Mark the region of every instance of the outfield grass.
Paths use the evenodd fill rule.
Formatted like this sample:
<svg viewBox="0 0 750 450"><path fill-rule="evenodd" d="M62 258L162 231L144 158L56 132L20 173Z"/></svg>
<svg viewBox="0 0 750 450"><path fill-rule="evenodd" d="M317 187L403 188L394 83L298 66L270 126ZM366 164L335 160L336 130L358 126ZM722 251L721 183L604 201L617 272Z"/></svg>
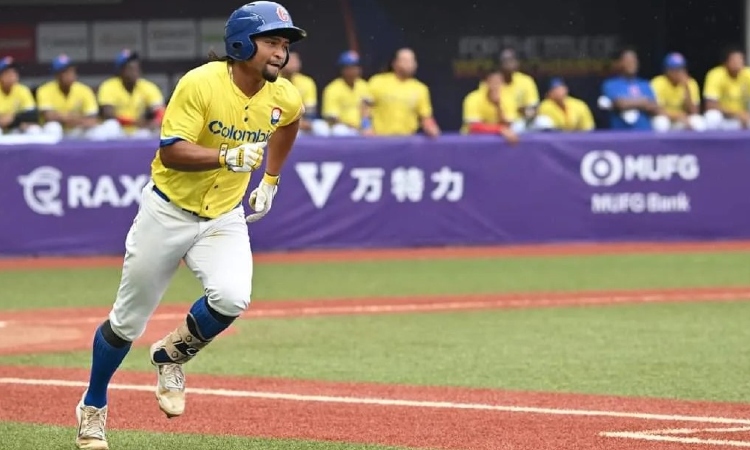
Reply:
<svg viewBox="0 0 750 450"><path fill-rule="evenodd" d="M473 259L394 261L293 264L260 264L255 267L254 298L264 300L290 300L320 298L357 298L379 296L436 295L530 291L570 291L574 290L722 286L750 285L750 253L707 253L703 254L673 254L563 257L516 257ZM3 288L2 309L19 309L70 306L111 306L119 282L120 268L19 271L0 271L0 284ZM191 301L202 293L202 289L187 268L181 268L164 298L165 303Z"/></svg>
<svg viewBox="0 0 750 450"><path fill-rule="evenodd" d="M108 431L108 440L111 447L120 450L146 450L150 449L169 450L337 450L399 450L395 447L388 447L341 443L286 440L255 439L225 436L212 436L196 434L152 433L129 431ZM75 429L70 427L60 427L0 422L0 433L3 443L3 449L16 450L64 450L74 449Z"/></svg>
<svg viewBox="0 0 750 450"><path fill-rule="evenodd" d="M282 320L247 320L239 322L240 333L220 338L190 364L188 372L250 376L274 376L313 379L496 388L733 401L750 401L750 360L744 357L750 337L746 317L750 317L750 302L730 303L657 304L393 315L301 318ZM28 364L87 367L91 357L87 351L63 354L15 356L0 358L0 364ZM132 350L123 365L127 369L150 370L146 348Z"/></svg>

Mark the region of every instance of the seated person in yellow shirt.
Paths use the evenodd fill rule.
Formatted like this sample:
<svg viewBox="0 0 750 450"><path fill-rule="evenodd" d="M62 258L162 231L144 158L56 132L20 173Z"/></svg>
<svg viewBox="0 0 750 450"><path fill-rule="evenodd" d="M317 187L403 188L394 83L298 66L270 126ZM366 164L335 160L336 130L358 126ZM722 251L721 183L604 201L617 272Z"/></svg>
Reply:
<svg viewBox="0 0 750 450"><path fill-rule="evenodd" d="M164 98L158 86L152 82L141 77L139 55L126 49L118 54L115 61L115 67L118 74L106 80L99 86L98 95L98 102L101 109L101 116L105 121L114 119L121 125L123 133L120 137L132 137L136 138L158 136L165 105Z"/></svg>
<svg viewBox="0 0 750 450"><path fill-rule="evenodd" d="M338 64L341 69L341 76L327 85L323 91L322 108L323 126L314 125L316 135L350 136L357 135L372 135L369 106L371 99L367 82L361 78L360 56L354 51L347 51L340 55Z"/></svg>
<svg viewBox="0 0 750 450"><path fill-rule="evenodd" d="M0 134L9 133L39 134L41 130L38 124L38 116L34 99L30 89L19 82L19 75L12 57L7 56L0 59Z"/></svg>
<svg viewBox="0 0 750 450"><path fill-rule="evenodd" d="M298 53L293 51L289 53L289 59L286 65L282 68L281 75L292 83L298 90L302 98L305 108L305 112L303 117L300 122L300 131L306 133L313 132L314 134L313 124L325 126L324 121L316 119L318 103L317 98L317 86L314 80L309 76L301 73L302 62Z"/></svg>
<svg viewBox="0 0 750 450"><path fill-rule="evenodd" d="M513 127L516 132L521 132L531 127L537 114L537 109L540 102L540 96L536 83L532 77L520 71L520 63L515 51L511 49L506 49L501 52L500 59L500 69L503 76L505 84L514 94L516 103L519 111L518 119L514 122Z"/></svg>
<svg viewBox="0 0 750 450"><path fill-rule="evenodd" d="M568 88L565 82L560 78L553 78L550 82L550 84L547 96L540 104L535 122L534 128L542 130L577 131L591 131L596 127L591 110L586 103L579 99L570 96Z"/></svg>
<svg viewBox="0 0 750 450"><path fill-rule="evenodd" d="M86 85L77 81L77 72L72 60L67 55L60 55L52 61L52 69L55 79L40 86L36 92L37 103L41 121L48 132L75 137L89 137L96 139L101 127L98 122L99 109L94 91Z"/></svg>
<svg viewBox="0 0 750 450"><path fill-rule="evenodd" d="M461 132L465 134L498 134L506 138L509 142L514 143L518 141L517 135L512 129L511 125L518 117L518 109L515 96L512 90L508 89L501 72L497 71L492 71L485 76L482 86L471 92L463 100L463 126Z"/></svg>
<svg viewBox="0 0 750 450"><path fill-rule="evenodd" d="M432 137L437 136L441 133L438 123L434 120L429 88L423 83L415 78L417 63L414 52L406 47L397 51L391 61L389 72L373 75L369 80L368 84L373 102L371 110L373 131L376 136L403 136L414 135L421 128L425 134Z"/></svg>
<svg viewBox="0 0 750 450"><path fill-rule="evenodd" d="M672 130L686 130L704 131L706 127L704 118L700 113L700 93L697 81L691 77L687 71L685 58L680 53L670 53L665 57L663 65L665 73L652 79L651 86L659 106L663 109L664 115L655 117L653 121L653 130L661 132Z"/></svg>
<svg viewBox="0 0 750 450"><path fill-rule="evenodd" d="M703 89L703 96L706 110L704 115L708 130L736 130L750 127L750 69L745 66L745 57L743 51L733 47L725 53L724 63L710 70L706 76Z"/></svg>

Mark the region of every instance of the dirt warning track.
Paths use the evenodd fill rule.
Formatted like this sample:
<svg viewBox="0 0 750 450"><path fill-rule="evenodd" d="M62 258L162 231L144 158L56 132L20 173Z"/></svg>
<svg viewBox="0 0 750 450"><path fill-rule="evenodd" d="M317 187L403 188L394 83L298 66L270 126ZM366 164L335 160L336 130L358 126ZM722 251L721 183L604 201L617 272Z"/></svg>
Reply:
<svg viewBox="0 0 750 450"><path fill-rule="evenodd" d="M526 393L495 390L327 382L188 375L188 405L185 416L168 421L159 411L153 396L154 375L150 373L118 372L113 381L110 399L110 428L152 431L326 440L451 450L543 450L576 449L582 450L685 449L685 441L639 439L640 435L658 436L652 430L692 430L690 448L701 450L727 446L750 446L750 405L565 394ZM73 410L85 386L87 374L84 370L20 367L0 367L0 381L4 394L0 401L0 419L68 426L75 426ZM732 444L727 439L702 437L718 429L731 430Z"/></svg>

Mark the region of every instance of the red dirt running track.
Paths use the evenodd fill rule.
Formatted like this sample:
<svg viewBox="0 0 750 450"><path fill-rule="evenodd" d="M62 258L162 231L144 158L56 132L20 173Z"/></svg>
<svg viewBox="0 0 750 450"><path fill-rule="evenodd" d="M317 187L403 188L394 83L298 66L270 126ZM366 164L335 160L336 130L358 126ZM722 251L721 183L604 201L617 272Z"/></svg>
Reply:
<svg viewBox="0 0 750 450"><path fill-rule="evenodd" d="M407 446L415 448L482 450L641 449L648 450L685 448L684 443L652 442L646 440L602 436L608 432L644 433L653 430L693 429L695 435L724 438L715 429L747 428L750 423L750 405L709 403L578 395L527 393L490 390L382 385L220 377L189 375L189 389L201 389L188 393L188 407L184 416L169 421L159 412L153 393L154 374L122 372L116 375L110 398L110 428L168 432L239 435L278 438L294 438ZM84 370L0 367L3 395L0 399L0 420L45 423L71 427L73 437L74 407L81 395L87 375ZM747 435L745 445L750 445L750 431L731 432L734 439ZM716 448L715 444L691 445L696 449ZM696 439L688 434L679 439Z"/></svg>
<svg viewBox="0 0 750 450"><path fill-rule="evenodd" d="M464 247L389 249L337 250L307 251L287 253L261 253L254 256L256 263L286 263L336 262L380 260L471 258L526 256L562 256L612 254L656 253L719 252L750 252L750 241L718 241L714 242L637 243L607 243L555 244L487 247ZM10 258L0 259L0 270L18 269L77 268L111 266L121 266L122 256L107 256L105 257L64 257Z"/></svg>

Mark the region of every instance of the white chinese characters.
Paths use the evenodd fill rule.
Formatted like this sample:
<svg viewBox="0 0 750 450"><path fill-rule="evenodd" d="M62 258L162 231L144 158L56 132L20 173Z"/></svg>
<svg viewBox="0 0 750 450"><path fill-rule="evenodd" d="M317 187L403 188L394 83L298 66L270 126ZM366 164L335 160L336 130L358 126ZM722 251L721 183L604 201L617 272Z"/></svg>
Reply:
<svg viewBox="0 0 750 450"><path fill-rule="evenodd" d="M295 169L304 187L316 208L321 209L327 205L335 191L340 195L347 191L351 202L377 203L389 195L399 203L417 203L425 200L455 202L461 201L464 194L464 174L447 166L431 173L417 167L397 167L390 171L380 167L354 167L349 170L349 176L354 183L353 187L343 181L345 171L343 162L301 162L295 164ZM388 188L385 183L391 183Z"/></svg>

